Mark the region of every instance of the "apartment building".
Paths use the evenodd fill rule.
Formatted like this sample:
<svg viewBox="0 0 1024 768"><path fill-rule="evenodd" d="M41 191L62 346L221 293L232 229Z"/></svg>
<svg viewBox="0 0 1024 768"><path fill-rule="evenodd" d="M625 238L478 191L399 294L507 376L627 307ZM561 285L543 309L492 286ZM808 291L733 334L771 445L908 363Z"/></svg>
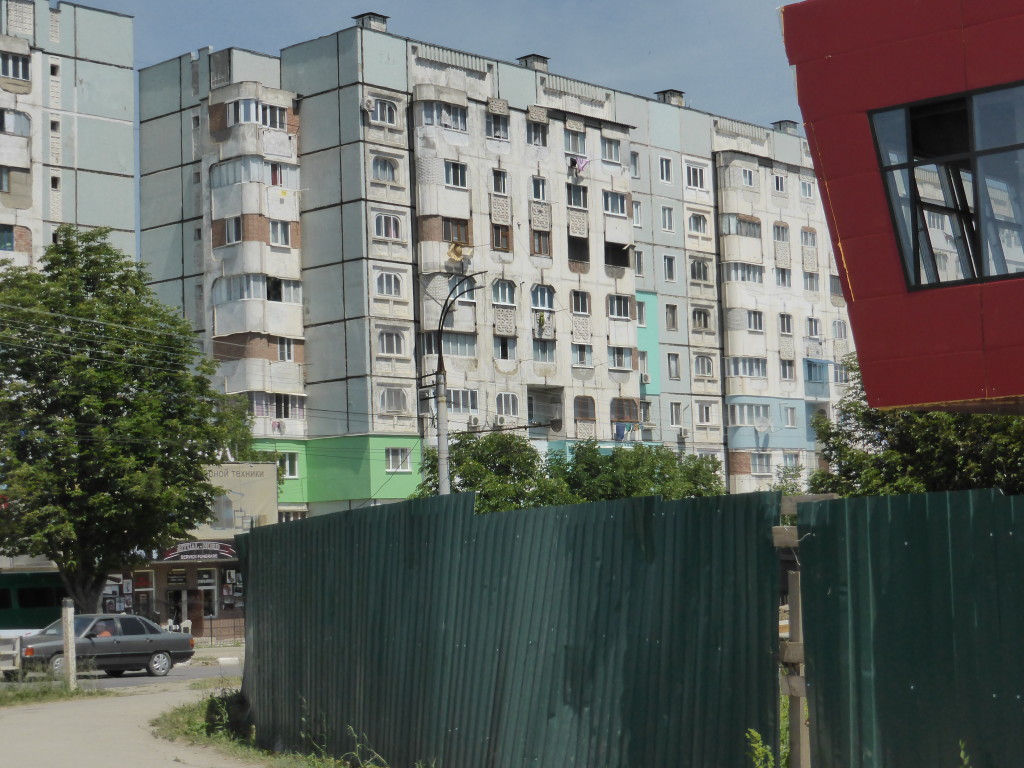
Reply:
<svg viewBox="0 0 1024 768"><path fill-rule="evenodd" d="M386 17L369 12L348 29L286 48L277 57L233 49L187 55L140 71L142 250L162 299L181 308L221 367L223 388L249 398L258 444L282 453L284 516L303 516L406 497L416 485L422 447L438 441L433 375L444 352L451 432L518 429L544 450L563 450L575 440L595 438L605 445L644 441L722 458L735 491L764 486L794 452L805 467L815 460L805 414L828 408L836 390L818 386L821 369L782 380L782 359L806 372L810 360L832 372L838 345L811 347L811 318L825 328L843 309L828 303L829 259L818 200L800 197L802 179L813 181L803 142L786 128L756 128L692 110L674 89L646 98L556 75L537 53L509 63L389 34ZM762 280L754 290L732 278L778 261L774 241L737 235L735 220L785 221L794 232L820 232L819 300ZM783 169L796 192L785 198L760 187L757 197L722 182L743 166ZM779 412L777 425L796 407L798 431L764 444L763 399ZM791 306L802 342L765 332L763 323ZM748 311L762 313L762 330L733 327ZM453 290L461 292L448 313L441 311ZM757 184L775 183L762 169Z"/></svg>
<svg viewBox="0 0 1024 768"><path fill-rule="evenodd" d="M6 0L0 7L0 254L18 265L34 264L52 241L53 230L64 222L83 227L110 227L112 244L128 253L135 253L134 102L132 18L68 3L53 5L47 0Z"/></svg>

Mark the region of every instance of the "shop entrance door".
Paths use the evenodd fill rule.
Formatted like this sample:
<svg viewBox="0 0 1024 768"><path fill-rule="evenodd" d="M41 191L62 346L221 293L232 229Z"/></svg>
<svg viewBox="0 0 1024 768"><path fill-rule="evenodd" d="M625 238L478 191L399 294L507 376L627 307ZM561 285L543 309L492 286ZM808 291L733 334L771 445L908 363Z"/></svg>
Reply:
<svg viewBox="0 0 1024 768"><path fill-rule="evenodd" d="M186 619L192 621L191 633L195 636L200 636L203 631L203 599L201 590L183 589L173 589L167 591L167 603L170 617L177 625Z"/></svg>

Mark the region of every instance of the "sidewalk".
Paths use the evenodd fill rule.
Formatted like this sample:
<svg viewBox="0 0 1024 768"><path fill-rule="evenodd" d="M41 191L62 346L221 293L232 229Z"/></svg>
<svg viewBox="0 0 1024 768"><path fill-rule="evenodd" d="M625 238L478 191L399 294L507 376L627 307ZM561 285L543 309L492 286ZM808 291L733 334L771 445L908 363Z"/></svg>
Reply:
<svg viewBox="0 0 1024 768"><path fill-rule="evenodd" d="M194 656L190 663L194 666L219 664L223 666L232 666L237 665L239 675L244 665L245 645L230 645L228 646L212 646L196 647Z"/></svg>

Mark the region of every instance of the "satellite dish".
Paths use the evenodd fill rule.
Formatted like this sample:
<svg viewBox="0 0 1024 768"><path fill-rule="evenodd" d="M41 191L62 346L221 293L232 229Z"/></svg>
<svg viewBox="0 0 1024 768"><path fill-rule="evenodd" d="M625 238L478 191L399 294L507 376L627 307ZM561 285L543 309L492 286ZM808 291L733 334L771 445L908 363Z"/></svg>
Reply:
<svg viewBox="0 0 1024 768"><path fill-rule="evenodd" d="M770 430L771 424L769 420L765 418L756 418L754 422L753 426L758 433L764 433Z"/></svg>

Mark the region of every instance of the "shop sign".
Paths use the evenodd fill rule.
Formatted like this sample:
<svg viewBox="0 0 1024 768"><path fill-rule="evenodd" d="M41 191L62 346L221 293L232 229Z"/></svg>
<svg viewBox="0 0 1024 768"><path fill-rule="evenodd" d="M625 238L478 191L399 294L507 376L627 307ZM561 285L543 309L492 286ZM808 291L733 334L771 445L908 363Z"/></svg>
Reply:
<svg viewBox="0 0 1024 768"><path fill-rule="evenodd" d="M236 559L235 551L232 545L224 542L212 541L193 541L189 542L182 542L168 549L163 553L162 560L194 561L207 560Z"/></svg>
<svg viewBox="0 0 1024 768"><path fill-rule="evenodd" d="M215 571L214 569L198 569L197 574L197 586L201 587L208 586L214 586L216 582Z"/></svg>
<svg viewBox="0 0 1024 768"><path fill-rule="evenodd" d="M167 576L167 587L179 586L183 587L187 586L187 573L185 569L173 569Z"/></svg>

